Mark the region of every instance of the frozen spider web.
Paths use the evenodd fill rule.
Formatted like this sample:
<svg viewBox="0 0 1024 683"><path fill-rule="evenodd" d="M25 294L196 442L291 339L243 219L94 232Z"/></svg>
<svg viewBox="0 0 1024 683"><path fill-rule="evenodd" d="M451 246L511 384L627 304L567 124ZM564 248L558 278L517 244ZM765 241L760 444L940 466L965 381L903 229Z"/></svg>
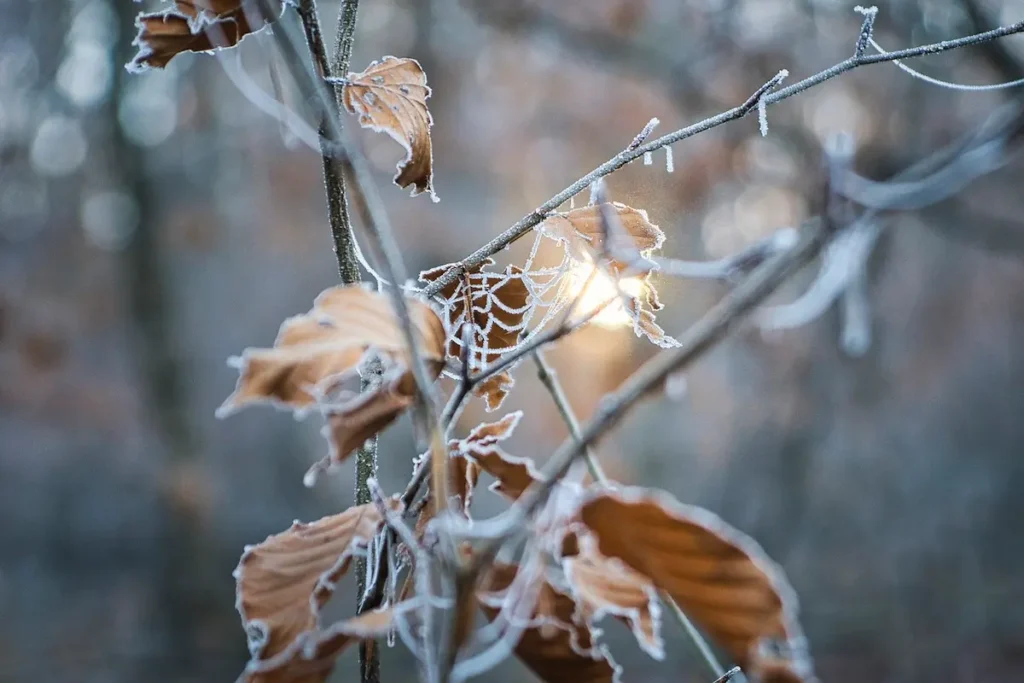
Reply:
<svg viewBox="0 0 1024 683"><path fill-rule="evenodd" d="M597 266L594 262L579 260L564 249L560 262L553 266L539 267L536 262L541 246L545 240L559 242L538 227L531 250L522 268L508 267L502 272L479 270L464 274L450 294L436 297L444 310L443 320L448 344L453 354L468 357L471 372L478 372L500 357L516 351L529 344L569 307L580 294L584 284L577 275ZM525 301L522 306L512 306L507 303L509 289L526 292ZM575 320L588 316L594 310L581 302L571 311ZM458 378L457 370L449 368L444 371L448 377ZM472 327L472 333L463 338L463 328L468 322ZM462 350L466 340L470 345L468 353ZM495 344L493 340L507 340L504 345ZM624 307L633 319L637 314ZM620 294L626 298L632 296L624 291Z"/></svg>

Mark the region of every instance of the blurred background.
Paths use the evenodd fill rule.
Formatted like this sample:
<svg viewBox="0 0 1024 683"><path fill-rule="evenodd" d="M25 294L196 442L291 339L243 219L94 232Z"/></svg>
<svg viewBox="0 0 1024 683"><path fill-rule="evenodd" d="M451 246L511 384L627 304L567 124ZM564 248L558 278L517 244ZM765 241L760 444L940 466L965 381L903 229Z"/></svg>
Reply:
<svg viewBox="0 0 1024 683"><path fill-rule="evenodd" d="M213 410L232 390L236 374L224 361L247 346L270 346L283 318L308 309L316 293L337 282L318 156L253 107L228 80L216 57L183 55L163 71L127 75L137 3L120 0L0 0L0 642L0 682L233 681L247 656L230 577L243 545L353 503L351 466L307 491L301 473L325 452L318 424L259 407L218 422ZM610 473L619 481L664 487L686 502L704 505L756 538L786 570L798 593L818 673L824 682L1017 680L1024 671L1024 255L1024 165L1019 157L951 200L919 212L890 215L867 272L872 345L860 355L844 352L836 310L798 330L768 337L744 328L688 372L684 396L645 403L597 450ZM401 149L384 136L361 132L410 267L421 268L457 260L626 145L652 116L664 133L733 106L784 67L792 82L850 56L861 21L850 0L362 0L353 70L384 54L415 57L425 66L431 87L438 205L389 185ZM667 234L666 255L693 258L719 257L811 215L821 180L821 142L833 132L850 131L857 139L856 171L882 180L978 125L1008 95L941 91L884 64L858 70L770 108L768 138L750 117L675 145L672 174L662 152L609 178L611 198L645 209ZM1024 19L1024 4L1010 0L893 0L880 2L876 37L887 50L932 42ZM550 355L580 416L657 349L611 321L565 339ZM1024 76L1024 36L914 62L929 74L964 83L992 83ZM530 408L508 450L543 460L566 434L528 363L504 409ZM614 650L632 681L710 681L694 651L668 623L669 660L655 663L609 623ZM660 324L676 335L727 291L720 283L662 280ZM404 421L381 441L381 478L386 490L399 488L411 472L412 432ZM273 90L269 36L247 37L239 51L247 71L267 91ZM385 653L384 681L411 679L409 657ZM511 661L491 677L500 681L532 680L526 669ZM321 1L321 19L332 41L338 4ZM486 416L475 402L463 418L466 429ZM814 274L807 272L779 300L794 297ZM491 494L479 494L482 512L499 509ZM354 600L345 589L335 600L344 614ZM334 679L354 678L348 655ZM526 239L504 257L522 260Z"/></svg>

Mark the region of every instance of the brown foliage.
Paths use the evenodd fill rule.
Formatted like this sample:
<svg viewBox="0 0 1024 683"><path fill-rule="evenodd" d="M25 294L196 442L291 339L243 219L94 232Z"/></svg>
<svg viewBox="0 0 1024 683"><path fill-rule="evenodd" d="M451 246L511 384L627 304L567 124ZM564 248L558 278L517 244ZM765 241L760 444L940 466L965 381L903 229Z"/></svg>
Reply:
<svg viewBox="0 0 1024 683"><path fill-rule="evenodd" d="M176 56L183 52L204 52L236 45L248 34L261 29L277 17L265 18L260 15L258 3L252 0L177 0L173 8L158 13L140 14L135 22L139 30L134 42L140 49L128 67L133 70L143 70L148 67L163 68ZM282 10L284 4L276 3Z"/></svg>
<svg viewBox="0 0 1024 683"><path fill-rule="evenodd" d="M737 531L706 510L685 506L665 494L637 488L597 492L581 507L580 518L592 532L598 549L605 557L616 558L672 597L703 631L724 648L742 667L757 670L771 657L774 669L787 666L797 681L810 669L803 655L803 637L796 619L796 600L793 591L777 568L754 541Z"/></svg>
<svg viewBox="0 0 1024 683"><path fill-rule="evenodd" d="M509 455L501 449L500 443L510 437L523 413L517 412L508 415L495 423L486 423L479 425L464 439L449 441L449 457L468 460L497 480L490 488L511 500L517 499L529 485L543 478L531 459Z"/></svg>
<svg viewBox="0 0 1024 683"><path fill-rule="evenodd" d="M405 148L406 156L397 164L398 172L394 179L395 184L403 188L413 186L412 195L428 191L433 197L432 174L432 149L430 131L433 121L426 102L431 93L424 70L416 60L388 56L370 64L364 72L350 74L343 90L343 104L350 113L358 114L360 126L385 133Z"/></svg>
<svg viewBox="0 0 1024 683"><path fill-rule="evenodd" d="M550 215L539 228L546 235L563 244L570 256L578 262L593 261L595 255L603 252L605 248L603 222L600 205L592 205ZM646 212L614 201L610 205L622 229L633 243L629 246L645 258L664 244L665 236L659 227L650 222ZM616 259L612 256L611 263L616 274L629 268L631 264ZM612 235L614 248L616 235Z"/></svg>
<svg viewBox="0 0 1024 683"><path fill-rule="evenodd" d="M218 412L223 416L250 403L267 401L295 410L304 410L319 401L328 419L331 448L330 461L341 461L368 438L388 425L413 402L415 382L407 366L409 360L402 333L387 297L359 285L330 288L321 293L308 313L290 318L283 323L272 349L246 349L241 358L239 379L235 390ZM440 320L425 302L408 300L409 311L420 347L435 377L439 374L444 351L444 331ZM335 397L346 380L358 376L361 363L371 349L381 356L385 371L379 388L339 400Z"/></svg>
<svg viewBox="0 0 1024 683"><path fill-rule="evenodd" d="M360 285L332 287L319 294L310 312L287 319L282 325L272 349L248 349L243 352L239 379L235 391L226 401L222 410L232 410L253 402L269 400L295 409L311 405L325 388L325 383L357 367L365 352L371 348L401 359L408 359L403 337L389 299ZM420 301L408 300L409 311L424 355L429 361L440 361L443 356L444 333L440 321L430 307Z"/></svg>
<svg viewBox="0 0 1024 683"><path fill-rule="evenodd" d="M382 525L382 517L375 505L362 505L308 524L296 523L286 531L270 537L244 553L235 572L237 583L237 608L242 618L254 660L266 660L282 653L303 633L319 627L319 610L329 599L336 583L348 571L354 552L366 544Z"/></svg>
<svg viewBox="0 0 1024 683"><path fill-rule="evenodd" d="M655 313L664 308L649 277L656 266L649 259L652 253L663 245L665 237L660 228L649 221L646 211L615 202L602 205L593 205L551 215L538 227L541 232L561 244L572 259L578 263L596 263L604 256L604 265L613 279L628 275L639 278L644 282L643 292L638 295L623 293L625 309L632 319L636 334L645 336L654 343L663 347L674 346L674 342L655 321ZM610 240L606 245L602 207L612 208L617 224L614 228L622 232L610 234Z"/></svg>

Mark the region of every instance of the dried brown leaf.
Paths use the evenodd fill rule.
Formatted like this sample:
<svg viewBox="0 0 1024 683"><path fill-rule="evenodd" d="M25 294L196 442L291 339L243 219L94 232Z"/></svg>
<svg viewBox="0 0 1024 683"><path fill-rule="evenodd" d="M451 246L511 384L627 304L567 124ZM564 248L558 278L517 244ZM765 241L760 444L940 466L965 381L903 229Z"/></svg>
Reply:
<svg viewBox="0 0 1024 683"><path fill-rule="evenodd" d="M512 456L501 449L500 443L509 437L523 415L518 411L506 416L497 422L478 425L465 439L450 441L448 445L450 458L466 458L496 479L490 488L511 500L516 500L529 485L543 478L530 458Z"/></svg>
<svg viewBox="0 0 1024 683"><path fill-rule="evenodd" d="M369 541L382 525L382 518L376 506L369 504L351 508L339 514L329 516L309 524L295 523L287 531L268 537L264 542L246 549L235 571L237 586L236 606L241 616L254 660L266 660L282 653L303 633L319 626L319 610L330 597L338 580L348 571L353 555Z"/></svg>
<svg viewBox="0 0 1024 683"><path fill-rule="evenodd" d="M493 259L488 258L478 266L464 272L463 276L442 289L438 294L448 300L446 328L451 331L447 353L449 357L457 359L461 356L462 326L468 322L472 330L471 340L474 350L470 357L474 366L482 367L493 363L509 350L517 346L524 317L530 308L530 293L522 277L523 270L516 266L508 266L503 273L490 272L488 268L494 265ZM474 394L484 399L488 413L497 410L514 384L511 374L505 370L474 386ZM420 273L420 281L431 283L456 264L446 264Z"/></svg>
<svg viewBox="0 0 1024 683"><path fill-rule="evenodd" d="M266 20L259 11L259 3L253 0L176 0L175 7L162 12L140 14L136 20L138 32L133 44L139 46L139 51L128 66L130 71L141 71L147 68L163 68L177 55L183 52L207 52L236 45L247 35L262 29L281 14L284 4L279 2L275 3L275 16Z"/></svg>
<svg viewBox="0 0 1024 683"><path fill-rule="evenodd" d="M595 261L594 257L604 249L604 232L600 205L592 205L560 213L556 213L548 217L540 224L539 229L542 233L563 244L566 250L576 262ZM623 230L631 239L633 247L644 259L664 244L665 236L659 227L650 222L646 212L614 201L611 205ZM627 270L630 265L612 258L611 262L616 273Z"/></svg>
<svg viewBox="0 0 1024 683"><path fill-rule="evenodd" d="M514 386L514 379L508 370L495 374L476 384L473 389L473 393L484 400L487 412L493 412L499 409L505 398Z"/></svg>
<svg viewBox="0 0 1024 683"><path fill-rule="evenodd" d="M359 115L360 126L385 133L405 148L407 154L398 165L394 183L403 188L413 186L412 195L427 192L436 200L432 184L432 149L430 131L433 121L426 102L431 93L424 70L416 60L387 56L379 61L373 61L364 72L349 74L348 81L343 90L343 104L350 113Z"/></svg>
<svg viewBox="0 0 1024 683"><path fill-rule="evenodd" d="M610 683L616 679L617 667L604 647L597 645L588 626L574 621L577 606L572 597L561 592L546 581L541 588L533 614L515 649L516 656L541 679L549 683L572 681L576 683ZM498 617L502 600L500 593L511 585L517 571L516 565L494 564L479 596L481 608L490 621Z"/></svg>
<svg viewBox="0 0 1024 683"><path fill-rule="evenodd" d="M282 325L272 349L245 349L240 362L240 376L235 390L220 409L222 415L253 402L268 401L294 409L307 407L315 402L327 382L334 380L357 367L365 352L370 348L408 362L403 336L387 297L359 285L329 288L318 296L312 309L308 313L289 318ZM438 374L444 351L444 330L440 320L426 303L408 299L409 310L422 351Z"/></svg>
<svg viewBox="0 0 1024 683"><path fill-rule="evenodd" d="M640 646L654 658L663 659L664 649L660 633L660 606L655 588L650 581L620 562L609 560L590 548L584 553L563 560L563 569L571 592L578 605L576 619L581 622L589 624L608 614L618 617L629 625Z"/></svg>
<svg viewBox="0 0 1024 683"><path fill-rule="evenodd" d="M663 245L665 237L660 228L649 221L646 211L615 202L610 204L589 206L549 216L538 226L541 233L562 244L572 260L578 263L595 263L604 252L605 242L602 214L602 206L610 206L618 220L618 227L625 235L612 236L614 247L603 264L612 278L627 276L643 281L643 292L637 296L623 292L625 309L632 320L635 333L664 348L676 346L677 342L655 322L655 313L663 308L651 279L653 264L649 259L652 253ZM631 244L623 247L621 239L629 239Z"/></svg>
<svg viewBox="0 0 1024 683"><path fill-rule="evenodd" d="M288 648L271 658L262 660L252 660L240 679L246 683L321 683L329 677L337 658L350 645L358 641L370 641L388 634L392 627L397 612L402 610L401 606L372 611L334 624L322 630L302 632Z"/></svg>
<svg viewBox="0 0 1024 683"><path fill-rule="evenodd" d="M797 680L811 677L803 636L796 615L796 597L782 573L753 540L729 526L707 510L683 505L667 494L636 488L594 491L580 509L581 520L593 533L593 541L602 555L618 559L671 596L707 635L722 646L742 667L756 671L767 660L787 666Z"/></svg>

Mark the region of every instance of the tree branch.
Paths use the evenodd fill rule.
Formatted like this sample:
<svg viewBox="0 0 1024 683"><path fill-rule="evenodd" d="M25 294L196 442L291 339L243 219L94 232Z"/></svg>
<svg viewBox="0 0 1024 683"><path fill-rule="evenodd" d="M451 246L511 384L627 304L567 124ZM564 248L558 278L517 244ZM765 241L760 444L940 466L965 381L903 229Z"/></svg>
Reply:
<svg viewBox="0 0 1024 683"><path fill-rule="evenodd" d="M961 38L883 54L853 56L829 68L792 85L769 94L764 91L774 80L766 84L739 106L636 147L625 149L555 195L480 248L460 261L425 288L425 293L431 297L453 282L461 270L478 266L486 259L520 238L540 223L566 201L587 189L593 182L610 174L645 154L746 116L755 109L763 94L765 106L770 106L847 72L863 66L933 54L982 43L1024 31L1024 20L1001 28Z"/></svg>
<svg viewBox="0 0 1024 683"><path fill-rule="evenodd" d="M337 160L331 152L332 141L337 142L337 131L332 131L332 121L340 127L340 103L341 87L335 89L333 99L324 102L319 131L329 218L335 253L341 280L347 284L353 284L361 279L347 202L345 180ZM315 0L302 0L297 7L310 53L317 73L323 79L347 73L348 56L336 53L333 71L328 61ZM339 46L346 43L350 52L353 39L351 33L355 27L355 14L359 0L345 0L341 14L351 13L351 21L338 25L351 32L346 36L339 33L337 41Z"/></svg>
<svg viewBox="0 0 1024 683"><path fill-rule="evenodd" d="M342 167L330 149L337 135L328 135L331 126L340 127L341 87L335 87L333 101L324 101L319 131L329 220L340 277L345 284L354 284L361 280L347 199L347 189ZM347 74L354 38L358 6L358 0L343 0L340 12L333 65L328 65L326 51L320 26L316 0L302 0L297 7L314 67L322 79L337 76L343 77ZM371 502L372 492L367 484L377 476L377 454L378 438L375 434L356 452L355 503L359 505ZM360 680L364 683L380 683L380 658L374 643L364 640L359 647ZM367 558L359 557L356 564L357 588L357 614L361 611L362 599L366 591ZM379 360L375 360L361 383L361 390L366 391L379 382L382 370Z"/></svg>

